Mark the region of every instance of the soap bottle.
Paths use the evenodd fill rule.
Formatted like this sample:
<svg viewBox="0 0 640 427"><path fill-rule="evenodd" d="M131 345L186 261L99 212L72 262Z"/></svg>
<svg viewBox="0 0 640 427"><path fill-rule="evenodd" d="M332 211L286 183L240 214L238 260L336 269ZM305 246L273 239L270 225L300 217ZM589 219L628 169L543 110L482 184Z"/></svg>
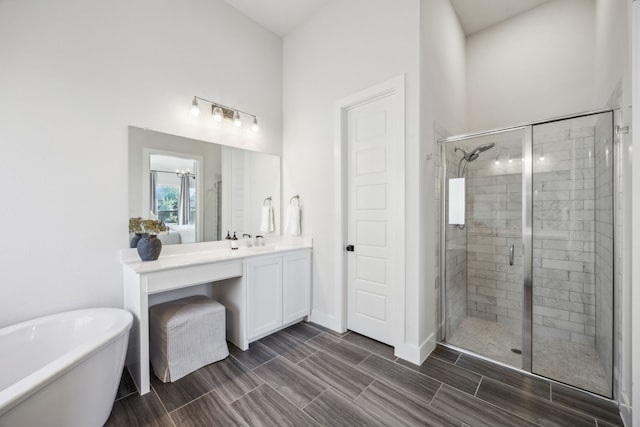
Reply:
<svg viewBox="0 0 640 427"><path fill-rule="evenodd" d="M230 235L230 232L228 231L226 236L225 239L226 240L230 240L232 239Z"/></svg>
<svg viewBox="0 0 640 427"><path fill-rule="evenodd" d="M234 232L234 234L232 238L231 239L231 249L233 250L237 250L238 248L238 239L236 235L236 232Z"/></svg>

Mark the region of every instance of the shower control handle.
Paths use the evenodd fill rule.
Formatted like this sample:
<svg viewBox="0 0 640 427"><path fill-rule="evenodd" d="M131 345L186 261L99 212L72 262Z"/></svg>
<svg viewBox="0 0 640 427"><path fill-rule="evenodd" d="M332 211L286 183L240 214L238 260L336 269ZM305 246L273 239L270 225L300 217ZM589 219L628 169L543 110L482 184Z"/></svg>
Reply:
<svg viewBox="0 0 640 427"><path fill-rule="evenodd" d="M514 264L514 246L512 243L509 248L509 265L513 266Z"/></svg>

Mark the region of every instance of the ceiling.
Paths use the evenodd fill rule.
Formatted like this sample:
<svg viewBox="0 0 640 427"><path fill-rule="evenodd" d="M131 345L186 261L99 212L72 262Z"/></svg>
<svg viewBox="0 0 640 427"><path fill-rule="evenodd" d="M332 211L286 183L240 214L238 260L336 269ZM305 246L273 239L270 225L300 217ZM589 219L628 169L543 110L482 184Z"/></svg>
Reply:
<svg viewBox="0 0 640 427"><path fill-rule="evenodd" d="M332 0L224 0L229 4L262 26L276 34L283 37L293 30L330 2ZM466 35L470 35L552 0L450 0L454 8Z"/></svg>
<svg viewBox="0 0 640 427"><path fill-rule="evenodd" d="M283 37L309 18L312 15L332 0L224 0L229 4L262 26L276 34Z"/></svg>
<svg viewBox="0 0 640 427"><path fill-rule="evenodd" d="M457 15L464 32L468 36L539 6L552 0L450 0Z"/></svg>

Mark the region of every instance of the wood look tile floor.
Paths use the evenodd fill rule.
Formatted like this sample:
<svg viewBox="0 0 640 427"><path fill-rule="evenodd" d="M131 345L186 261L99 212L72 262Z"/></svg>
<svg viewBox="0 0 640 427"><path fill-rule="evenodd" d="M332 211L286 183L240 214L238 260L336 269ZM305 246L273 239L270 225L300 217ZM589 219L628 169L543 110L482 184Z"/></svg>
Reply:
<svg viewBox="0 0 640 427"><path fill-rule="evenodd" d="M139 396L129 376L125 371L107 426L157 426L161 427L206 426L454 426L462 427L497 426L623 426L617 407L609 401L461 353L439 345L420 367L394 357L392 348L352 332L339 334L309 323L299 323L250 345L250 349L244 352L230 344L230 355L227 359L205 367L173 383L164 384L153 377L151 393Z"/></svg>

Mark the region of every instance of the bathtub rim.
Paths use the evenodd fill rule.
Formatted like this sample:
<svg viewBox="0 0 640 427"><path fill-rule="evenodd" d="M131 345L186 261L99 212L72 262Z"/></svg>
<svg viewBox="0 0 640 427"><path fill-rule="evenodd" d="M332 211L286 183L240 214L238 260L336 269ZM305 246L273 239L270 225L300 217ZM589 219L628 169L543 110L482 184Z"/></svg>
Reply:
<svg viewBox="0 0 640 427"><path fill-rule="evenodd" d="M100 313L109 316L116 315L117 320L112 327L98 335L87 340L70 351L49 362L6 388L0 391L0 417L52 382L69 372L77 365L124 336L128 345L128 337L133 321L133 315L125 309L108 307L93 308L65 311L17 323L0 329L0 336L28 327L50 322L55 319L66 318L72 318L84 315Z"/></svg>

